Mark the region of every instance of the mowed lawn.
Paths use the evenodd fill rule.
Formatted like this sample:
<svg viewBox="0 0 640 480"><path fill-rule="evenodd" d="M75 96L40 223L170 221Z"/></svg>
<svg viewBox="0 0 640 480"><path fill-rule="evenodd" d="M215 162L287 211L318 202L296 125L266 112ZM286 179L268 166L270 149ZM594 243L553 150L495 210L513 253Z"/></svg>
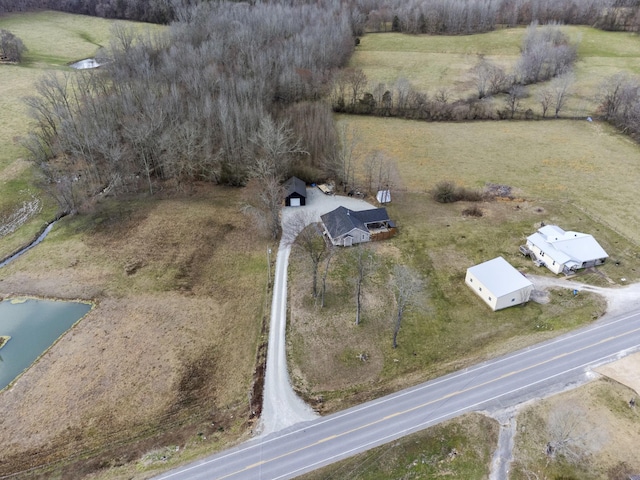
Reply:
<svg viewBox="0 0 640 480"><path fill-rule="evenodd" d="M350 66L363 69L372 89L379 81L392 86L398 79L405 78L417 90L433 95L443 88L449 91L452 101L477 95L471 73L481 56L501 66L510 74L519 58L522 39L526 29L522 27L495 31L478 35L458 36L407 35L395 33L368 34L362 37L361 42L351 60ZM582 116L593 115L596 109L599 87L610 76L621 71L640 75L640 38L633 33L621 32L606 32L583 26L563 26L562 30L578 45L579 59L574 68L576 81L571 89L571 97L562 113L565 116ZM530 108L537 114L542 114L534 96L540 86L528 86L529 97L523 101L523 110ZM500 99L496 104L496 108L503 107Z"/></svg>
<svg viewBox="0 0 640 480"><path fill-rule="evenodd" d="M42 201L43 211L15 233L2 238L0 244L0 259L31 238L55 213L57 206L47 195L35 186L37 173L27 161L27 151L22 145L22 141L29 131L28 109L24 102L25 97L36 95L35 87L38 80L49 72L66 73L77 75L84 74L69 68L68 63L95 55L101 46L107 46L115 21L92 17L49 11L31 13L17 13L0 17L0 29L8 30L21 39L27 49L22 63L18 65L0 64L0 224L4 221L26 201L30 201L34 195ZM126 26L142 33L148 30L152 32L160 31L163 27L133 22L121 22Z"/></svg>

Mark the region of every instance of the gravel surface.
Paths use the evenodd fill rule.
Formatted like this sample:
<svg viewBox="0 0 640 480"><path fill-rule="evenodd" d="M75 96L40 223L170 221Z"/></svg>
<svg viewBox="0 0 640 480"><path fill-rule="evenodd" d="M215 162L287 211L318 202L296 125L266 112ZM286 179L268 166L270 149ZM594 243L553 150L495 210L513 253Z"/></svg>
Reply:
<svg viewBox="0 0 640 480"><path fill-rule="evenodd" d="M588 285L572 280L568 277L551 277L535 275L526 275L533 282L535 290L539 294L549 288L562 288L582 290L599 294L606 298L607 304L607 311L605 317L614 316L640 308L640 283L619 287L613 287L607 288Z"/></svg>

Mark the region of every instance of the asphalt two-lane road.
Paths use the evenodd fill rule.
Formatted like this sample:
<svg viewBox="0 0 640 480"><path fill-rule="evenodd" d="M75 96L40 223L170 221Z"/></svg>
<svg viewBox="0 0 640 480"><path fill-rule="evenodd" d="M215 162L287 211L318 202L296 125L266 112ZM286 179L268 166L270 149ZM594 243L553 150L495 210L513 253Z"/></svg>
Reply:
<svg viewBox="0 0 640 480"><path fill-rule="evenodd" d="M617 358L624 353L630 353L640 349L640 311L587 327L563 336L378 399L335 414L297 425L265 437L260 437L232 449L157 477L166 480L257 479L271 480L291 478L470 411L499 409L515 405L527 399L550 395L583 378L588 368Z"/></svg>

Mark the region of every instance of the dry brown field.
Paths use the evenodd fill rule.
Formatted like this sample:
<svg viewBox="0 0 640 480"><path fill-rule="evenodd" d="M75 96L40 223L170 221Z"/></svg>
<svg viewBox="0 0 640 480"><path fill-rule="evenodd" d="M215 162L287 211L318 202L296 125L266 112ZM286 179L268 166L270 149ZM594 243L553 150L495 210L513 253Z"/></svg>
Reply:
<svg viewBox="0 0 640 480"><path fill-rule="evenodd" d="M164 468L246 437L252 427L248 404L264 314L268 314L266 249L268 242L260 240L239 210L242 202L239 190L201 186L189 196L103 203L95 213L61 220L44 243L0 271L0 297L27 296L95 301L96 307L8 389L0 393L0 445L0 475L51 462L51 470L38 471L32 478L79 478L92 471L107 469L110 477L148 476L147 469Z"/></svg>

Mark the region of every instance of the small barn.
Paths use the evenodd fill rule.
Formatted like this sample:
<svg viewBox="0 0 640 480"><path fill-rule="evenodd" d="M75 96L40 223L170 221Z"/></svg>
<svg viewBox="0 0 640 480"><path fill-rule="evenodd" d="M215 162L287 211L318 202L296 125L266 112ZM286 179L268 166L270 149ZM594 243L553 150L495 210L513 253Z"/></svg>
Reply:
<svg viewBox="0 0 640 480"><path fill-rule="evenodd" d="M285 194L285 206L289 206L293 207L298 206L302 206L306 205L306 185L304 181L294 176L287 180L284 184Z"/></svg>
<svg viewBox="0 0 640 480"><path fill-rule="evenodd" d="M467 269L465 283L494 311L525 303L528 301L534 288L532 282L529 280L502 257L498 257Z"/></svg>
<svg viewBox="0 0 640 480"><path fill-rule="evenodd" d="M389 238L395 234L396 230L395 223L389 217L385 208L379 208L360 211L354 211L341 206L334 210L321 216L322 221L325 233L334 246L349 246L360 243Z"/></svg>
<svg viewBox="0 0 640 480"><path fill-rule="evenodd" d="M555 225L547 225L542 227L535 233L527 237L525 250L538 265L545 266L554 273L560 273L571 274L577 270L603 264L609 256L592 235L573 231L566 231Z"/></svg>

